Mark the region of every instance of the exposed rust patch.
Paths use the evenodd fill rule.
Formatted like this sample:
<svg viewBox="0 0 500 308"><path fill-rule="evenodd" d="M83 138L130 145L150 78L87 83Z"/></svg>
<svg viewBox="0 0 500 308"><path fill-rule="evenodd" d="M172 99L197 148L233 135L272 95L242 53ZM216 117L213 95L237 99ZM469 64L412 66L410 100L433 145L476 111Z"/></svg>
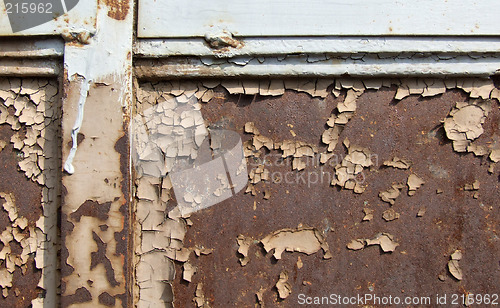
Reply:
<svg viewBox="0 0 500 308"><path fill-rule="evenodd" d="M127 16L129 12L130 7L129 5L129 1L125 0L103 0L103 2L108 8L108 16L116 20L124 20Z"/></svg>
<svg viewBox="0 0 500 308"><path fill-rule="evenodd" d="M65 239L63 238L60 252L61 264L61 269L60 267L61 274L61 278L63 278L72 274L74 270L72 266L67 263L67 260L69 256L69 251L65 243ZM68 220L67 214L61 212L60 229L67 233L73 232L74 224ZM66 285L65 279L61 279L61 289L61 293L64 294ZM63 198L65 194L66 189L63 189Z"/></svg>
<svg viewBox="0 0 500 308"><path fill-rule="evenodd" d="M106 276L111 285L115 286L119 285L115 278L115 274L112 266L110 260L106 256L106 250L107 244L103 242L99 236L94 232L92 232L93 239L96 243L98 248L98 252L91 252L91 262L90 269L92 269L99 264L103 264L105 268L106 272Z"/></svg>
<svg viewBox="0 0 500 308"><path fill-rule="evenodd" d="M133 243L133 239L130 233L130 224L132 220L130 213L130 191L129 156L129 136L127 132L128 122L126 118L125 119L123 129L124 133L122 137L117 140L115 144L115 151L120 154L120 168L122 179L120 186L123 196L123 203L119 210L124 220L122 232L116 232L114 236L117 243L116 254L123 255L124 261L123 269L125 280L125 293L117 295L115 296L121 299L122 303L128 307L132 307L133 299L131 290L132 286L132 272L133 274L131 255L134 250Z"/></svg>
<svg viewBox="0 0 500 308"><path fill-rule="evenodd" d="M108 213L112 202L108 202L101 204L95 201L87 200L80 206L76 212L70 214L70 218L75 221L79 222L82 216L86 216L95 217L105 222L108 218Z"/></svg>
<svg viewBox="0 0 500 308"><path fill-rule="evenodd" d="M84 303L89 302L93 299L89 291L84 287L81 287L76 290L75 294L67 296L64 298L68 301L65 303L67 304L63 303L62 307L67 307L71 305L70 303Z"/></svg>
<svg viewBox="0 0 500 308"><path fill-rule="evenodd" d="M500 196L498 172L488 175L485 158L456 154L439 121L445 118L456 102L467 100L466 94L460 90L449 90L440 96L429 98L411 95L398 102L393 100L397 87L384 87L378 91L368 90L359 98L356 113L341 134L341 140L347 137L351 142L369 149L378 156L377 164L364 172L367 189L361 194L333 187L326 181L307 185L307 175L319 171L320 165L308 163L303 171L292 173L293 182L285 183L261 182L255 185L257 196L242 193L191 216L193 224L187 233L185 241L195 245L216 247L212 255L197 260L198 271L190 284L184 284L177 276L174 284L175 306L187 306L191 304L198 283L202 281L205 295L214 306L251 306L255 301L255 295L261 287L271 289L282 271L296 268L297 256L286 252L277 264L261 247L252 247L248 253L252 260L243 268L238 261L236 237L241 233L257 239L280 228L289 228L302 224L324 230L333 256L332 260L323 260L320 254L301 256L302 270L298 270L288 279L294 292L280 304L276 291L263 293L263 302L271 306L284 304L293 306L299 293L322 297L333 292L349 295L368 293L374 289L376 293L403 296L408 294L463 293L464 289L453 279L439 280L437 275L446 274L450 254L459 249L475 256L459 261L469 292L478 293L492 292L500 282L498 272L498 236L491 226L500 224L500 216L495 207ZM330 113L343 98L344 90L337 99L330 95L321 103L316 103L308 96L288 91L280 98L270 98L258 96L229 95L222 89L217 89L213 100L201 108L208 126L229 128L238 131L245 141L251 137L242 131L246 122L253 121L260 132L278 141L292 138L286 124L291 123L299 139L325 149L319 138ZM409 196L406 185L392 207L400 214L399 219L387 222L382 217L384 211L391 207L377 195L395 183L405 183L413 172L426 181L414 196ZM371 238L382 230L394 235L399 245L393 253L382 255L379 249L370 248L354 252L345 247L353 238ZM485 132L477 141L484 145L493 140L500 111L497 103L484 123ZM267 155L269 173L290 174L291 158L279 159ZM383 162L398 157L413 162L409 170L383 167ZM464 184L481 181L480 198L474 199L471 192L463 190ZM361 222L366 208L374 210L371 221ZM347 154L343 146L338 146L333 153L340 159ZM422 206L426 207L425 216L416 217ZM264 199L264 190L271 190L271 199ZM270 152L263 148L261 160ZM293 112L279 106L292 106ZM333 172L327 164L324 172ZM177 265L177 271L182 272L181 266Z"/></svg>
<svg viewBox="0 0 500 308"><path fill-rule="evenodd" d="M0 167L2 171L0 173L0 191L6 191L14 193L20 216L26 217L29 221L34 222L39 218L42 213L42 209L41 206L32 206L40 203L40 199L42 194L42 187L26 177L23 172L18 172L19 151L15 150L10 142L0 153ZM7 125L0 125L0 140L4 140L9 141L14 133Z"/></svg>
<svg viewBox="0 0 500 308"><path fill-rule="evenodd" d="M99 298L99 303L100 303L107 306L115 306L115 302L116 302L115 298L110 295L106 292L104 292L100 294L98 300Z"/></svg>

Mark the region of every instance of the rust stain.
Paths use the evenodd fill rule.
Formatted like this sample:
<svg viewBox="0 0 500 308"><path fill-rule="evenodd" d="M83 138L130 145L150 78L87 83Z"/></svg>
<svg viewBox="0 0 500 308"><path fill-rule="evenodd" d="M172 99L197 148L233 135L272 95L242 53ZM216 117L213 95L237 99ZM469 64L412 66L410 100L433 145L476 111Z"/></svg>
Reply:
<svg viewBox="0 0 500 308"><path fill-rule="evenodd" d="M108 7L108 16L116 20L124 20L127 16L129 12L130 7L129 5L129 1L125 0L103 0L104 4Z"/></svg>

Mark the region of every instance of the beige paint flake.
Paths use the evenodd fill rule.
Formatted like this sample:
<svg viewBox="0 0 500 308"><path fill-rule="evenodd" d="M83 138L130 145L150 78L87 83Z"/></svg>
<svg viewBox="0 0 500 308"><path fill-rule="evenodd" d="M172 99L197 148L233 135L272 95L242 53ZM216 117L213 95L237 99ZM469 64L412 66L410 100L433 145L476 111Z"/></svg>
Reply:
<svg viewBox="0 0 500 308"><path fill-rule="evenodd" d="M300 158L293 158L292 163L292 170L296 170L299 171L304 170L307 165L307 163L304 159Z"/></svg>
<svg viewBox="0 0 500 308"><path fill-rule="evenodd" d="M195 297L193 300L193 301L196 305L196 307L201 308L210 308L209 302L207 298L205 297L203 289L203 283L198 283L195 293Z"/></svg>
<svg viewBox="0 0 500 308"><path fill-rule="evenodd" d="M274 149L274 145L273 140L265 136L261 135L255 135L253 139L253 144L256 150L260 150L262 147L266 147L269 151L270 150Z"/></svg>
<svg viewBox="0 0 500 308"><path fill-rule="evenodd" d="M212 253L215 250L211 248L199 247L195 247L193 250L196 256L199 257L202 255L208 255ZM190 219L185 219L188 220Z"/></svg>
<svg viewBox="0 0 500 308"><path fill-rule="evenodd" d="M479 137L483 132L482 124L483 124L488 114L492 107L490 101L473 101L471 102L457 102L455 106L449 114L447 118L444 119L444 128L448 138L453 141L453 149L457 152L467 152L467 150L472 141Z"/></svg>
<svg viewBox="0 0 500 308"><path fill-rule="evenodd" d="M256 294L255 293L256 297L257 304L256 302L256 307L264 307L263 295L265 291L265 288L261 287L260 287Z"/></svg>
<svg viewBox="0 0 500 308"><path fill-rule="evenodd" d="M495 163L500 161L500 147L496 147L498 148L493 149L490 154L489 157L491 161L495 162Z"/></svg>
<svg viewBox="0 0 500 308"><path fill-rule="evenodd" d="M246 188L245 193L249 193L253 196L256 196L257 195L257 191L254 185L250 183L249 183Z"/></svg>
<svg viewBox="0 0 500 308"><path fill-rule="evenodd" d="M323 143L328 145L328 147L327 151L329 152L333 152L338 142L342 129L340 126L337 125L332 128L329 128L323 132L322 137L322 141ZM329 157L323 162L322 160L322 163L326 163L326 162L329 158ZM327 155L327 153L322 153L322 155ZM333 154L330 155L333 156Z"/></svg>
<svg viewBox="0 0 500 308"><path fill-rule="evenodd" d="M8 214L10 222L14 222L18 217L18 212L17 208L15 204L15 199L13 194L11 193L6 193L0 192L0 198L4 199L3 208Z"/></svg>
<svg viewBox="0 0 500 308"><path fill-rule="evenodd" d="M469 98L479 98L483 99L496 98L500 95L500 91L494 87L494 85L491 79L466 78L454 79L416 78L407 78L409 79L395 80L383 80L384 86L389 86L392 84L399 86L394 99L400 100L410 95L415 94L425 97L435 96L444 93L448 89L453 89L458 88L469 94Z"/></svg>
<svg viewBox="0 0 500 308"><path fill-rule="evenodd" d="M462 280L463 278L463 274L461 269L459 265L459 262L462 258L462 253L460 250L456 250L450 257L450 259L448 263L448 269L451 275L458 280Z"/></svg>
<svg viewBox="0 0 500 308"><path fill-rule="evenodd" d="M408 188L408 195L411 196L415 195L417 189L421 187L421 186L426 182L414 174L411 174L408 178L407 182Z"/></svg>
<svg viewBox="0 0 500 308"><path fill-rule="evenodd" d="M383 165L386 166L401 169L408 169L410 168L412 164L410 161L402 159L398 157L395 157L391 160L384 161Z"/></svg>
<svg viewBox="0 0 500 308"><path fill-rule="evenodd" d="M422 94L422 97L429 97L434 96L445 93L446 91L446 87L444 81L441 79L424 79L424 82L426 86L423 90Z"/></svg>
<svg viewBox="0 0 500 308"><path fill-rule="evenodd" d="M319 151L315 145L307 143L302 141L292 140L286 140L282 142L275 142L275 149L280 149L282 152L282 158L290 157L290 156L295 158L308 157L313 157Z"/></svg>
<svg viewBox="0 0 500 308"><path fill-rule="evenodd" d="M405 185L401 183L396 183L398 184L394 184L388 189L379 193L379 197L385 202L389 203L394 206L395 200L400 196L401 192L401 189L405 187Z"/></svg>
<svg viewBox="0 0 500 308"><path fill-rule="evenodd" d="M417 217L422 217L424 216L426 212L426 208L425 207L421 207L418 211L417 213Z"/></svg>
<svg viewBox="0 0 500 308"><path fill-rule="evenodd" d="M232 80L225 80L220 84L231 94L242 94L244 93L244 89L243 85L239 80L235 80L231 79Z"/></svg>
<svg viewBox="0 0 500 308"><path fill-rule="evenodd" d="M464 190L467 191L474 191L479 190L480 186L480 182L477 180L476 180L471 184L465 184L464 186Z"/></svg>
<svg viewBox="0 0 500 308"><path fill-rule="evenodd" d="M335 166L335 176L332 180L331 185L337 185L353 191L358 194L363 193L366 188L363 184L364 178L363 171L364 169L373 165L371 158L371 153L368 149L353 145L352 146L347 138L343 141L348 151L348 153L341 162Z"/></svg>
<svg viewBox="0 0 500 308"><path fill-rule="evenodd" d="M260 133L258 129L256 127L254 122L247 122L246 124L245 122L244 129L245 133L247 133L255 135L260 135Z"/></svg>
<svg viewBox="0 0 500 308"><path fill-rule="evenodd" d="M279 298L284 299L285 299L290 295L292 291L292 287L290 283L288 283L288 272L286 271L282 271L276 284L276 287L278 292Z"/></svg>
<svg viewBox="0 0 500 308"><path fill-rule="evenodd" d="M367 246L374 245L380 245L380 247L383 251L384 252L393 252L398 245L399 247L399 243L395 242L392 235L388 233L379 233L372 239L366 239L366 244Z"/></svg>
<svg viewBox="0 0 500 308"><path fill-rule="evenodd" d="M249 174L250 182L252 184L256 184L262 181L269 181L270 179L270 175L269 170L264 168L264 165L260 165L255 168L251 170Z"/></svg>
<svg viewBox="0 0 500 308"><path fill-rule="evenodd" d="M190 263L187 262L183 264L183 280L188 281L186 282L191 282L192 280L193 275L197 272L196 271L197 268Z"/></svg>
<svg viewBox="0 0 500 308"><path fill-rule="evenodd" d="M353 240L347 244L347 248L351 250L361 250L368 246L375 245L379 245L383 252L385 253L389 252L393 252L399 244L394 241L393 235L383 232L384 233L379 233L375 235L372 239L357 239Z"/></svg>
<svg viewBox="0 0 500 308"><path fill-rule="evenodd" d="M377 90L381 88L383 83L382 79L372 78L371 79L367 79L363 80L363 83L366 89L372 89Z"/></svg>
<svg viewBox="0 0 500 308"><path fill-rule="evenodd" d="M374 210L369 208L364 208L363 211L365 215L362 220L363 221L371 221L373 219L374 215L373 216Z"/></svg>
<svg viewBox="0 0 500 308"><path fill-rule="evenodd" d="M303 262L300 256L299 256L297 261L296 264L298 269L301 269L303 266Z"/></svg>
<svg viewBox="0 0 500 308"><path fill-rule="evenodd" d="M383 212L383 216L382 216L385 221L392 221L398 219L400 216L400 214L395 211L395 210L391 208Z"/></svg>
<svg viewBox="0 0 500 308"><path fill-rule="evenodd" d="M484 156L490 154L490 153L489 149L485 146L481 145L477 145L473 143L471 143L467 148L467 152L474 153L475 156Z"/></svg>
<svg viewBox="0 0 500 308"><path fill-rule="evenodd" d="M45 159L53 157L54 151L45 145L45 140L54 139L52 135L56 129L59 113L57 110L57 104L52 103L58 93L57 84L53 82L43 81L32 79L30 81L18 79L18 82L10 82L10 85L17 83L16 90L12 90L12 88L8 91L1 89L2 93L3 104L0 104L0 124L5 123L9 124L13 130L18 131L22 128L26 128L22 138L19 132L12 136L11 141L15 149L19 150L22 154L22 159L19 163L19 167L25 174L29 178L41 185L46 185L47 175L42 173L45 168ZM12 106L15 110L13 115L10 114L6 107ZM25 81L28 88L24 89L23 85ZM36 85L37 89L33 89Z"/></svg>
<svg viewBox="0 0 500 308"><path fill-rule="evenodd" d="M339 81L336 83L336 87L339 91L344 86L348 88L346 96L343 102L339 102L336 109L328 119L326 124L330 127L324 131L322 135L322 142L328 145L327 152L328 153L322 154L320 162L325 164L332 155L327 154L333 152L338 142L340 136L345 126L354 115L357 105L357 100L364 92L364 88L363 84L359 82L343 81Z"/></svg>
<svg viewBox="0 0 500 308"><path fill-rule="evenodd" d="M493 163L490 163L488 169L488 173L493 174L495 169L495 165L497 164Z"/></svg>
<svg viewBox="0 0 500 308"><path fill-rule="evenodd" d="M238 259L242 267L243 266L247 265L250 260L248 256L250 246L252 245L254 241L253 239L249 237L245 237L244 235L240 234L237 238L237 242L239 246L238 251L239 254L243 256Z"/></svg>
<svg viewBox="0 0 500 308"><path fill-rule="evenodd" d="M0 287L4 290L5 290L12 287L12 283L13 275L7 269L3 268L1 269L0 270ZM6 297L5 294L4 297Z"/></svg>
<svg viewBox="0 0 500 308"><path fill-rule="evenodd" d="M282 254L284 251L295 252L300 252L309 255L318 252L321 248L324 252L324 259L328 259L332 257L328 245L325 238L317 229L308 227L300 227L296 229L284 229L271 233L261 240L265 250L269 252L274 249L273 257L278 260L281 259Z"/></svg>
<svg viewBox="0 0 500 308"><path fill-rule="evenodd" d="M357 239L353 240L347 244L347 248L351 250L360 250L364 248L365 246L365 240L363 239Z"/></svg>

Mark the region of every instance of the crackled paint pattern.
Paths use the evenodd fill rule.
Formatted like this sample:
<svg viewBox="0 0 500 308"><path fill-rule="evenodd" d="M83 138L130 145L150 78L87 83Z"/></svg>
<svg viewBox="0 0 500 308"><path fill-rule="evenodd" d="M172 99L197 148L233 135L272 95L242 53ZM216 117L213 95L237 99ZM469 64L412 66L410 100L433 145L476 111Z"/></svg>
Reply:
<svg viewBox="0 0 500 308"><path fill-rule="evenodd" d="M60 113L58 83L53 80L24 78L1 78L0 83L0 107L1 153L3 165L2 180L0 187L0 201L8 219L1 218L3 229L0 238L3 244L0 256L3 261L3 266L0 270L2 293L3 297L0 301L4 306L12 306L19 302L36 307L52 307L58 304L57 296L59 285L57 251L59 246L57 226L57 210L59 205L60 183ZM16 166L11 165L17 161Z"/></svg>
<svg viewBox="0 0 500 308"><path fill-rule="evenodd" d="M457 108L486 102L496 108L500 92L489 79L365 79L338 78L310 80L289 79L285 80L234 80L191 82L167 81L139 83L137 90L137 113L142 114L150 108L162 105L173 111L179 102L186 102L194 96L196 104L202 103L201 109L222 108L226 95L236 99L235 105L259 104L258 97L281 97L292 91L309 94L319 105L325 98L339 101L329 116L324 118L324 129L313 143L296 132L305 128L288 125L289 138L281 139L272 131L263 130L258 118L247 118L240 127L231 126L233 119L217 113L210 113L204 124L210 127L230 127L245 136L244 150L249 166L249 183L244 195L251 197L248 202L256 215L264 203L283 198L274 186L281 180L273 177L274 168L261 161L270 153L276 153L294 173L308 172L311 167L309 160L317 159L318 166L328 167L332 175L327 182L331 190L336 186L360 196L375 194L376 199L367 196L360 220L367 224L381 218L387 225L386 231L368 234L357 227L364 237L350 241L337 236L328 219L308 223L315 227L306 227L299 223L299 229L276 228L266 236L244 232L233 238L234 251L238 257L233 259L242 270L235 269L233 265L217 262L217 266L228 266L225 273L216 274L207 266L215 256L220 259L219 249L227 250L215 239L216 235L197 229L198 224L211 230L220 228L206 225L205 220L212 221L218 207L227 207L232 200L225 201L214 208L190 215L181 215L176 208L172 185L167 178L157 178L162 171L147 164L140 168L134 180L137 218L135 229L136 262L134 266L136 287L135 300L137 307L148 307L160 304L169 306L194 304L198 307L204 307L235 303L253 305L253 300L242 302L242 298L249 298L250 294L242 294L241 298L216 297L221 294L207 281L214 282L214 275L232 276L241 271L252 273L261 265L255 238L263 238L264 249L274 235L284 234L265 250L281 259L282 251L298 251L313 255L321 246L326 253L324 263L335 262L339 249L375 251L371 246L378 246L384 253L406 255L408 250L405 231L399 232L390 226L408 217L407 210L401 208L401 199L410 198L421 199L422 190L427 191L430 185L424 173L404 155L393 155L380 161L375 150L358 143L355 137L345 138L345 131L359 124L359 102L366 94L391 88L395 89L392 98L395 103L416 95L425 98L438 96L457 89L467 97ZM259 278L254 300L257 306L281 298L285 302L296 286L290 282L290 272L308 265L299 257L295 269L291 268L288 254L283 254L282 269L278 274L263 274L268 279ZM494 173L498 142L482 143L479 150L474 146L474 136L466 149L474 154L484 156L489 165L490 173ZM387 185L374 193L372 183L359 176L391 171L398 174L396 182L382 182ZM451 110L448 116L441 118L455 120L452 125L474 125L470 130L480 129L478 124L484 123L484 118L474 121L464 121L455 117L456 111ZM302 230L314 230L318 240L318 248L304 235L284 236ZM426 206L419 206L413 215L424 220L429 214ZM381 211L369 205L377 200L395 207ZM451 274L457 278L458 260L451 257ZM429 168L434 176L445 176L442 170L433 166ZM479 183L465 185L464 191L478 191ZM196 234L202 234L220 244L208 247L209 240L199 238ZM305 278L299 284L306 287L314 283ZM338 151L344 148L347 153L339 159ZM189 283L184 286L176 284L179 278ZM211 250L203 257L202 248ZM446 259L442 265L442 270L447 270ZM163 271L158 271L156 265L161 264ZM302 220L311 221L305 213ZM401 196L402 191L407 191L407 196ZM189 229L194 229L196 233L191 235ZM436 195L444 194L439 188ZM172 130L165 130L166 137ZM466 133L468 128L459 128Z"/></svg>

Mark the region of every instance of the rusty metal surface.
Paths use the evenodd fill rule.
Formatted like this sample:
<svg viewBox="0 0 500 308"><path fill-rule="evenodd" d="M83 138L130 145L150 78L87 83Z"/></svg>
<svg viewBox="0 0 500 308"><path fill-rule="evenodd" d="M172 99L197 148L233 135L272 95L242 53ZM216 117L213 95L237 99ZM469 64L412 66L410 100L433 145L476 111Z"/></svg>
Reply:
<svg viewBox="0 0 500 308"><path fill-rule="evenodd" d="M193 226L189 227L184 243L187 248L200 245L214 249L213 253L193 261L198 270L191 283L187 283L178 275L174 278L175 307L191 307L197 283L202 282L205 294L213 307L253 307L260 287L265 288L264 302L267 307L297 307L297 295L301 293L311 296L328 296L332 294L347 296L368 293L387 296L434 296L438 294L499 293L500 278L498 226L500 222L498 207L500 180L498 170L489 175L487 161L471 154L459 154L453 151L440 122L446 117L455 102L467 100L463 92L454 89L434 98L411 96L399 102L393 99L396 87L368 91L360 97L355 117L349 122L341 135L341 140L347 137L354 144L369 148L378 158L375 167L365 172L367 189L361 194L331 186L328 180L308 185L308 175L320 171L320 166L308 165L302 172L292 171L290 159L276 164L277 151L272 152L270 172L292 173L289 178L300 177L288 183L260 183L255 186L260 193L255 196L241 192L231 199L192 215ZM253 121L260 132L276 141L291 139L307 141L323 149L320 139L327 118L346 92L336 99L330 94L325 100L311 99L307 94L288 91L281 97L267 98L258 96L230 95L219 87L216 96L201 109L208 125L236 130L246 141L250 135L242 133L245 122ZM300 224L324 230L333 258L325 261L320 252L309 256L298 253L284 253L281 260L275 261L259 244L250 247L250 263L243 268L238 261L236 237L241 234L258 240L278 229L296 227ZM387 222L382 219L382 212L390 208L377 194L397 182L405 183L409 173L416 173L426 181L413 197L408 196L406 186L393 208L402 215L398 220ZM390 232L400 245L393 253L383 253L377 246L358 251L347 250L346 244L356 238L370 238L378 232ZM481 144L498 142L500 113L497 102L483 126L485 133L477 140ZM446 269L450 256L457 249L463 250L464 258L459 262L465 276L462 281L455 280ZM292 293L286 300L279 300L274 286L282 270L289 271ZM413 162L410 171L381 167L383 161L395 156L407 158ZM473 193L462 188L475 180L481 183L478 199L473 199ZM362 222L364 207L375 210L372 221ZM339 143L334 152L345 157L345 148ZM416 216L422 206L428 209L423 217ZM262 193L267 188L271 193L269 200L265 200ZM302 269L297 268L298 255L304 264ZM325 166L324 172L333 173L333 167ZM445 281L438 280L438 275L445 275ZM179 263L176 272L183 272ZM296 137L291 136L290 129L295 132ZM436 189L442 189L443 193L437 194Z"/></svg>
<svg viewBox="0 0 500 308"><path fill-rule="evenodd" d="M42 213L41 199L42 193L42 187L37 184L26 177L23 173L18 171L18 160L17 151L13 148L12 144L8 144L0 153L0 192L6 192L13 193L16 201L20 216L27 217L30 226L34 226L36 222ZM41 270L35 268L34 258L30 258L27 264L28 268L24 276L19 269L14 272L12 284L14 286L10 289L7 298L0 298L0 306L7 307L28 307L33 299L37 297L42 290L37 287L39 281L41 276ZM0 125L0 140L9 140L14 132L6 125ZM11 223L6 212L2 210L0 213L0 230L5 230ZM11 242L11 248L13 253L19 255L22 249L19 244Z"/></svg>
<svg viewBox="0 0 500 308"><path fill-rule="evenodd" d="M2 145L0 152L1 170L0 174L1 216L0 221L2 248L2 296L0 300L0 307L38 307L43 299L49 307L57 305L58 281L58 236L57 225L58 221L60 166L60 141L58 137L60 130L60 110L57 81L48 79L9 78L0 80L2 84L1 91L2 120L6 116L11 118L0 125L0 138Z"/></svg>

